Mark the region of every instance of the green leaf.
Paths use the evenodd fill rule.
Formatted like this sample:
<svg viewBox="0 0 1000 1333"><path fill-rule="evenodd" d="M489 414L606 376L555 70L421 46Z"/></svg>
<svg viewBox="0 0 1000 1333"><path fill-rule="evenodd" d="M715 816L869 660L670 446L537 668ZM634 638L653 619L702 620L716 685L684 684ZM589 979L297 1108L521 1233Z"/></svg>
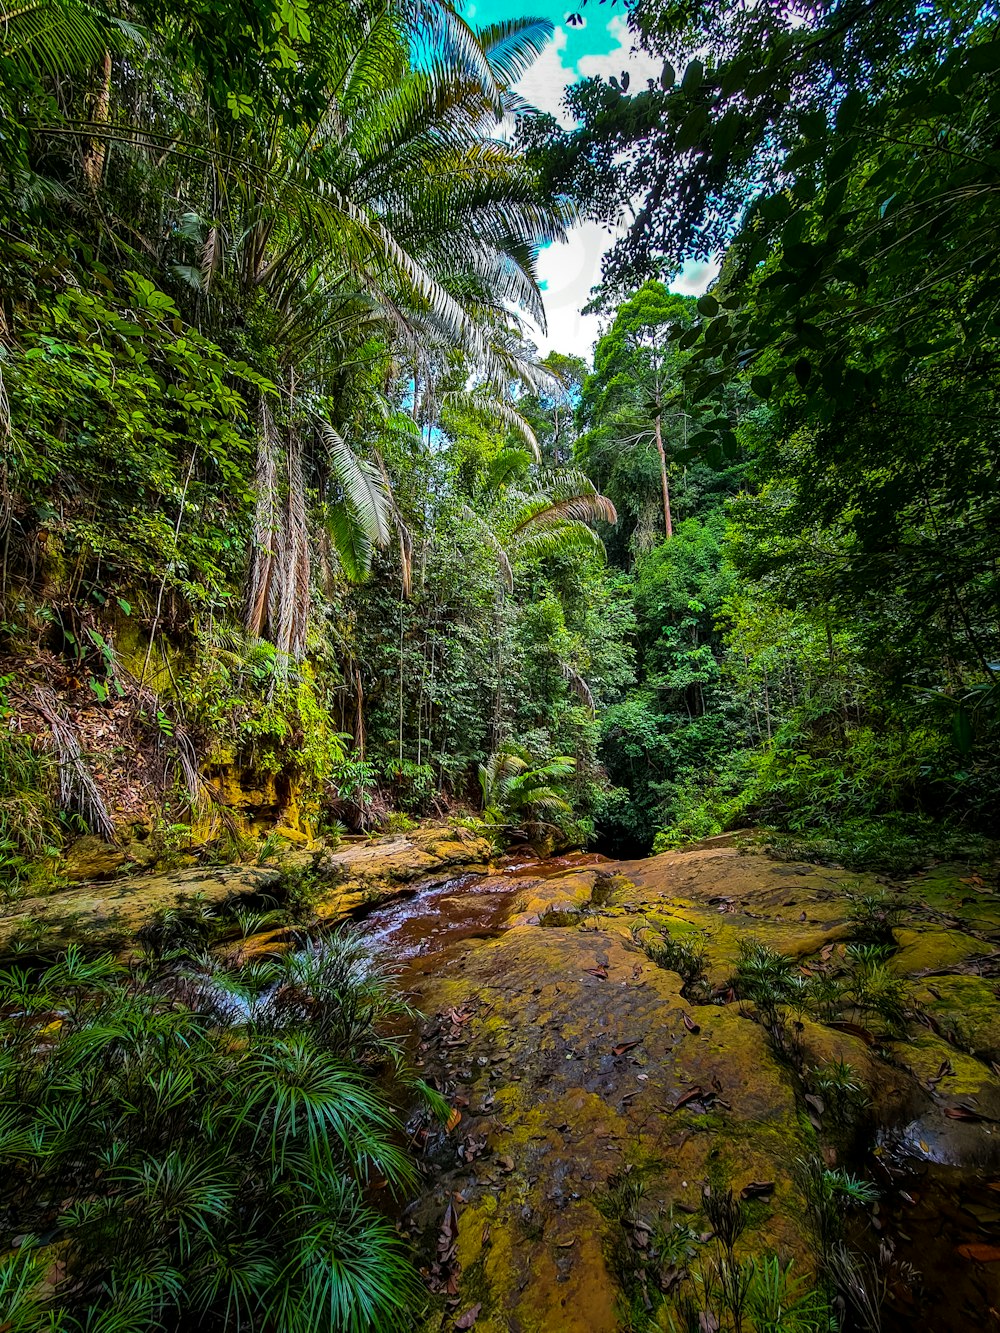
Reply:
<svg viewBox="0 0 1000 1333"><path fill-rule="evenodd" d="M835 123L838 133L844 133L850 131L855 125L866 100L864 94L856 89L848 93L841 103L837 110Z"/></svg>
<svg viewBox="0 0 1000 1333"><path fill-rule="evenodd" d="M718 300L711 293L706 293L697 300L697 310L703 315L710 318L718 314L720 308Z"/></svg>
<svg viewBox="0 0 1000 1333"><path fill-rule="evenodd" d="M971 715L964 707L960 706L956 711L953 717L951 729L952 738L960 753L964 756L971 752L973 744L973 727Z"/></svg>

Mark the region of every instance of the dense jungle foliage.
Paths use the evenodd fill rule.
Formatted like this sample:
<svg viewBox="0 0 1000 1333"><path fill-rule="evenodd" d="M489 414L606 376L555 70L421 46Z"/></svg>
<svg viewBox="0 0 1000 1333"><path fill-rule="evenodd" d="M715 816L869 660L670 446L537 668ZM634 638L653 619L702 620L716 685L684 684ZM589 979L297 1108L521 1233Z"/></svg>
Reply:
<svg viewBox="0 0 1000 1333"><path fill-rule="evenodd" d="M610 322L581 395L579 451L614 501L631 495L639 684L602 714L603 757L613 781L629 789L619 806L620 825L642 839L656 826L658 846L754 820L801 834L834 831L842 858L906 863L934 823L938 842L972 831L996 832L1000 754L1000 608L996 374L1000 277L989 237L996 225L999 38L994 7L878 4L694 6L639 0L628 12L637 46L663 62L660 78L630 90L628 77L580 81L566 95L579 127L568 132L541 117L522 125L522 136L552 189L567 190L595 217L616 221L637 197L642 206L607 258L598 302ZM664 428L682 523L669 543L649 542L638 495L653 513L656 465L648 440ZM670 315L662 290L636 283L670 276L682 260L723 254L721 277L685 316ZM632 331L639 301L648 308L639 336Z"/></svg>
<svg viewBox="0 0 1000 1333"><path fill-rule="evenodd" d="M639 0L626 8L634 41L664 64L659 80L586 79L569 90L570 131L526 104L515 86L552 31L541 19L472 27L451 0L26 0L0 3L0 890L8 900L61 881L63 845L79 832L244 853L248 830L278 826L293 836L405 825L410 816L456 813L496 832L633 853L756 824L855 865L911 866L927 852L996 833L1000 779L1000 491L998 469L1000 35L995 7L860 0L742 6ZM373 1195L404 1183L409 1169L386 1080L406 1074L384 1024L393 1006L350 942L303 950L265 968L207 961L198 933L129 967L80 955L0 973L1 1329L403 1328L419 1285ZM618 225L638 200L594 297L604 325L592 359L537 352L530 333L545 321L536 259L583 214ZM699 299L668 290L683 260L716 257L722 273Z"/></svg>
<svg viewBox="0 0 1000 1333"><path fill-rule="evenodd" d="M279 823L372 825L394 808L417 814L485 803L494 821L640 851L746 823L840 837L862 861L876 825L883 855L910 856L928 826L987 833L996 814L998 663L995 362L998 283L990 236L996 190L995 19L988 13L894 5L696 10L649 1L627 11L636 42L665 61L660 81L584 80L567 92L579 128L563 132L512 91L550 32L544 21L511 21L475 32L448 2L309 7L303 0L174 7L138 0L115 9L37 0L4 12L2 556L5 773L0 819L12 883L31 882L74 828L106 833L137 816L173 830L225 813L227 773L259 775ZM524 320L544 316L534 261L582 210L613 221L645 181L647 200L607 261L595 362L533 352ZM726 251L721 278L700 300L670 295L663 283L682 259ZM536 800L504 803L517 771L535 775Z"/></svg>

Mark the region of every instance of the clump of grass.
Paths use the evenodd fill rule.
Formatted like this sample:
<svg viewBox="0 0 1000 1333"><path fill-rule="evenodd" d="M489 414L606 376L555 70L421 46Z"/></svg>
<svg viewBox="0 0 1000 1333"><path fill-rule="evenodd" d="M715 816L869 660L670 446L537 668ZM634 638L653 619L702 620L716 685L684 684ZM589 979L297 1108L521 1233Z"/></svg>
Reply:
<svg viewBox="0 0 1000 1333"><path fill-rule="evenodd" d="M383 834L393 834L409 832L418 827L418 821L401 811L392 811L385 814L379 822L379 832Z"/></svg>
<svg viewBox="0 0 1000 1333"><path fill-rule="evenodd" d="M13 901L32 891L39 891L53 884L64 832L64 821L56 810L53 799L55 778L54 767L49 758L34 751L28 739L10 732L6 726L3 690L4 679L0 678L0 898Z"/></svg>
<svg viewBox="0 0 1000 1333"><path fill-rule="evenodd" d="M891 897L883 891L875 893L849 893L849 917L852 923L855 940L869 945L895 947L894 929L899 923L905 911L906 904L897 897Z"/></svg>
<svg viewBox="0 0 1000 1333"><path fill-rule="evenodd" d="M75 949L37 975L15 967L0 974L0 1296L8 1326L20 1329L82 1328L134 1333L151 1328L273 1328L304 1333L323 1327L399 1330L421 1302L420 1285L396 1231L368 1202L374 1181L398 1190L412 1182L411 1163L398 1145L400 1129L380 1078L383 1066L401 1067L398 1046L380 1035L382 1023L399 1009L359 942L344 935L265 965L228 972L199 961L125 967L109 957L89 960Z"/></svg>
<svg viewBox="0 0 1000 1333"><path fill-rule="evenodd" d="M879 1199L879 1192L873 1184L840 1168L828 1169L818 1157L797 1162L798 1174L823 1253L827 1253L842 1237L845 1219L849 1212L871 1207Z"/></svg>
<svg viewBox="0 0 1000 1333"><path fill-rule="evenodd" d="M822 1099L825 1113L833 1122L842 1126L849 1126L865 1113L870 1103L865 1087L856 1070L848 1062L838 1060L827 1062L809 1071L806 1081L811 1092Z"/></svg>
<svg viewBox="0 0 1000 1333"><path fill-rule="evenodd" d="M634 932L645 953L656 966L677 974L682 982L682 993L689 998L695 998L695 993L705 980L707 965L707 953L703 938L699 936L682 937L672 934L666 929L656 930L646 927Z"/></svg>
<svg viewBox="0 0 1000 1333"><path fill-rule="evenodd" d="M778 1021L779 1007L790 1002L797 989L794 960L756 939L742 939L739 944L739 956L732 982L733 989L738 997L753 1002L763 1017L767 1026L772 1026Z"/></svg>

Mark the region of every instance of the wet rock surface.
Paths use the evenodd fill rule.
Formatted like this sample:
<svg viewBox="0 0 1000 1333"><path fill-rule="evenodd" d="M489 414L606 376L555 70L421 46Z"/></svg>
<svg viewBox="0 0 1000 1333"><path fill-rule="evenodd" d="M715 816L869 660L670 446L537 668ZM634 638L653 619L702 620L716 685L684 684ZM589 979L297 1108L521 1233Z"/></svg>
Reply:
<svg viewBox="0 0 1000 1333"><path fill-rule="evenodd" d="M321 921L334 922L400 894L408 885L435 873L485 862L491 853L490 843L461 827L430 823L405 834L389 835L332 849L320 843L304 846L289 846L265 864L197 865L175 870L109 877L121 863L121 853L97 839L87 838L76 862L81 879L86 869L97 870L92 881L71 884L46 896L20 899L0 911L0 950L19 941L51 951L77 940L129 948L137 931L160 911L198 901L214 906L236 896L283 895L291 878L297 879L308 892L311 912Z"/></svg>
<svg viewBox="0 0 1000 1333"><path fill-rule="evenodd" d="M833 868L781 863L728 844L703 847L624 864L579 856L450 882L370 917L366 927L385 955L403 961L399 983L427 1016L414 1049L423 1073L454 1107L450 1130L416 1126L426 1185L405 1209L401 1224L416 1239L435 1306L427 1327L520 1331L668 1328L672 1300L714 1245L704 1191L743 1193L749 1218L736 1254L777 1253L808 1281L822 1264L822 1247L808 1208L801 1162L846 1163L877 1181L882 1198L858 1215L853 1242L888 1274L884 1328L949 1329L943 1310L964 1309L961 1325L988 1328L1000 1296L1000 1079L991 1063L1000 1007L990 976L1000 937L1000 905L987 884L966 886L967 871L945 868L901 887ZM906 1011L902 1027L842 999L824 1015L781 1008L782 1040L777 1042L765 1015L730 989L743 941L755 939L794 960L793 973L807 982L850 976L855 951L885 926L886 903L897 945L884 947L878 976L899 982ZM848 1064L868 1107L848 1132L815 1089L814 1070ZM701 950L704 966L696 983L651 960L643 944L665 936ZM967 1027L959 1023L966 987L975 1000ZM981 1199L971 1211L959 1202L964 1195ZM930 1260L921 1271L923 1236Z"/></svg>

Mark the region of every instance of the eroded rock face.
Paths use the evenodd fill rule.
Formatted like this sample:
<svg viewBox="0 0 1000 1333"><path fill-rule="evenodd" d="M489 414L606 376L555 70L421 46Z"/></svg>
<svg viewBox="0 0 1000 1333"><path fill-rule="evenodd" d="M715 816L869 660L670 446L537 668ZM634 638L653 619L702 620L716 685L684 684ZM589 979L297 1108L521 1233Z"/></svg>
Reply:
<svg viewBox="0 0 1000 1333"><path fill-rule="evenodd" d="M400 981L428 1016L418 1056L462 1117L448 1134L431 1132L426 1141L427 1187L405 1212L441 1306L427 1327L445 1329L476 1306L476 1329L525 1333L572 1333L670 1325L663 1295L713 1251L702 1191L748 1191L749 1222L736 1253L777 1253L808 1281L819 1261L819 1242L804 1198L801 1162L843 1160L846 1140L822 1099L807 1101L812 1070L846 1063L870 1101L868 1115L933 1163L990 1149L993 1116L1000 1115L1000 1082L986 1061L1000 1023L1000 1003L980 977L957 975L933 984L919 974L938 956L944 969L969 968L972 957L999 956L985 938L984 910L1000 929L1000 908L977 894L977 921L951 913L958 873L939 875L929 901L920 884L893 888L837 869L780 863L730 846L710 846L636 862L569 869L512 886L508 924L498 935L447 944L447 904L428 920L426 946L408 961ZM847 947L863 933L854 897L890 902L899 943L886 968L904 983L909 1035L891 1033L883 1016L850 1012L828 1022L782 1009L789 1049L781 1050L755 1007L727 993L743 939L756 939L794 960L796 976L821 976L853 966ZM647 932L697 940L706 957L706 974L695 988L651 960L640 944ZM697 1236L693 1256L669 1265L652 1257L651 1230L689 1224ZM960 1049L942 1021L976 987L970 1033L978 1033L979 1049ZM641 1182L641 1199L622 1225L619 1201L627 1181ZM948 1111L963 1106L985 1118L952 1119ZM465 887L470 895L495 891L488 879Z"/></svg>

